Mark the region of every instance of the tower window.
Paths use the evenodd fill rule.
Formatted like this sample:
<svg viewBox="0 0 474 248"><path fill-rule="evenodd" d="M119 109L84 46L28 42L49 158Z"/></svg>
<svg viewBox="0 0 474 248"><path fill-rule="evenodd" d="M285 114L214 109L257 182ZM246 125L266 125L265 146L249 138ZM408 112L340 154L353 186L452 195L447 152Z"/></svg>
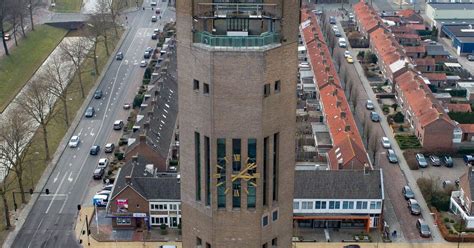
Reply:
<svg viewBox="0 0 474 248"><path fill-rule="evenodd" d="M279 165L279 133L275 133L274 135L273 154L273 201L278 201L278 185L279 173L278 169Z"/></svg>
<svg viewBox="0 0 474 248"><path fill-rule="evenodd" d="M268 198L267 194L268 190L267 185L268 187L268 172L267 174L268 166L268 142L269 138L265 136L264 140L263 159L263 176L262 180L263 188L263 204L265 207L268 203Z"/></svg>
<svg viewBox="0 0 474 248"><path fill-rule="evenodd" d="M193 82L193 90L194 90L198 91L199 89L199 84L200 84L199 80L194 79Z"/></svg>
<svg viewBox="0 0 474 248"><path fill-rule="evenodd" d="M281 82L282 81L278 80L276 81L275 82L274 87L274 91L277 93L279 93L281 89Z"/></svg>
<svg viewBox="0 0 474 248"><path fill-rule="evenodd" d="M262 217L262 225L263 227L267 226L269 222L268 215L266 215Z"/></svg>
<svg viewBox="0 0 474 248"><path fill-rule="evenodd" d="M272 212L272 221L277 221L278 219L278 210L276 210Z"/></svg>
<svg viewBox="0 0 474 248"><path fill-rule="evenodd" d="M197 132L195 132L195 178L196 176L195 180L196 188L195 186L196 192L196 200L199 201L201 200L201 162L200 143L200 134Z"/></svg>
<svg viewBox="0 0 474 248"><path fill-rule="evenodd" d="M264 97L268 97L270 94L270 84L265 84L264 87Z"/></svg>
<svg viewBox="0 0 474 248"><path fill-rule="evenodd" d="M217 140L217 163L216 174L218 175L217 192L217 202L218 208L225 208L226 206L226 192L225 194L226 186L226 140L221 138Z"/></svg>
<svg viewBox="0 0 474 248"><path fill-rule="evenodd" d="M272 240L272 247L277 247L278 245L278 240L279 239L275 238L273 239Z"/></svg>
<svg viewBox="0 0 474 248"><path fill-rule="evenodd" d="M203 83L203 93L205 94L209 94L209 84L205 83Z"/></svg>
<svg viewBox="0 0 474 248"><path fill-rule="evenodd" d="M201 246L202 244L202 239L198 237L196 237L196 244L197 246Z"/></svg>
<svg viewBox="0 0 474 248"><path fill-rule="evenodd" d="M205 201L207 206L209 206L211 201L210 181L211 181L210 177L211 172L210 163L210 141L209 137L205 136L204 139L204 144L205 154L204 152L205 160L205 177L206 183L205 187L206 195L206 199Z"/></svg>

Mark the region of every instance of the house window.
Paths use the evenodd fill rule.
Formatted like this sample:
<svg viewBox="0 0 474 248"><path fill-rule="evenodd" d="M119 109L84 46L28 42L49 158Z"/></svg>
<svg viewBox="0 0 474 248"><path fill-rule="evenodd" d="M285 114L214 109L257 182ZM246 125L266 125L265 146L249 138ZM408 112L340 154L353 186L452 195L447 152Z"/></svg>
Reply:
<svg viewBox="0 0 474 248"><path fill-rule="evenodd" d="M276 82L275 80L274 89L275 93L279 93L280 91L281 86L281 82L282 81L278 80Z"/></svg>
<svg viewBox="0 0 474 248"><path fill-rule="evenodd" d="M199 89L199 80L194 79L193 82L193 90L198 91Z"/></svg>
<svg viewBox="0 0 474 248"><path fill-rule="evenodd" d="M302 209L313 209L313 202L311 201L303 201L302 204Z"/></svg>
<svg viewBox="0 0 474 248"><path fill-rule="evenodd" d="M296 210L294 209L299 209L299 204L300 206L299 202L295 201L293 203L293 209Z"/></svg>
<svg viewBox="0 0 474 248"><path fill-rule="evenodd" d="M209 94L209 84L205 83L203 83L203 93L205 94Z"/></svg>
<svg viewBox="0 0 474 248"><path fill-rule="evenodd" d="M272 239L272 247L277 247L278 243L278 242L277 238L273 238L275 239Z"/></svg>
<svg viewBox="0 0 474 248"><path fill-rule="evenodd" d="M178 210L178 205L176 204L170 204L170 210Z"/></svg>
<svg viewBox="0 0 474 248"><path fill-rule="evenodd" d="M206 194L205 197L206 197L205 201L207 206L209 206L211 201L211 195L210 184L211 178L210 173L211 175L210 160L210 141L209 137L205 136L204 139L204 146L205 152L204 150L205 170L205 177L206 182L205 187Z"/></svg>
<svg viewBox="0 0 474 248"><path fill-rule="evenodd" d="M270 84L265 84L264 87L264 97L268 97L270 94Z"/></svg>
<svg viewBox="0 0 474 248"><path fill-rule="evenodd" d="M119 217L117 218L116 219L116 224L119 225L131 225L131 218L125 218Z"/></svg>
<svg viewBox="0 0 474 248"><path fill-rule="evenodd" d="M329 201L329 209L340 209L340 202L338 201Z"/></svg>
<svg viewBox="0 0 474 248"><path fill-rule="evenodd" d="M263 227L267 226L269 222L268 215L266 215L262 217L262 225Z"/></svg>
<svg viewBox="0 0 474 248"><path fill-rule="evenodd" d="M316 201L315 204L315 209L326 209L326 201Z"/></svg>
<svg viewBox="0 0 474 248"><path fill-rule="evenodd" d="M152 215L151 220L151 224L154 225L159 225L164 224L168 225L168 217L153 217Z"/></svg>
<svg viewBox="0 0 474 248"><path fill-rule="evenodd" d="M352 201L343 201L343 209L353 209L354 207L354 202Z"/></svg>
<svg viewBox="0 0 474 248"><path fill-rule="evenodd" d="M168 208L167 209L167 204L151 204L151 210L167 210Z"/></svg>
<svg viewBox="0 0 474 248"><path fill-rule="evenodd" d="M356 204L356 209L367 209L367 202L365 201L357 201Z"/></svg>
<svg viewBox="0 0 474 248"><path fill-rule="evenodd" d="M278 220L278 210L276 210L272 212L272 221L274 221Z"/></svg>

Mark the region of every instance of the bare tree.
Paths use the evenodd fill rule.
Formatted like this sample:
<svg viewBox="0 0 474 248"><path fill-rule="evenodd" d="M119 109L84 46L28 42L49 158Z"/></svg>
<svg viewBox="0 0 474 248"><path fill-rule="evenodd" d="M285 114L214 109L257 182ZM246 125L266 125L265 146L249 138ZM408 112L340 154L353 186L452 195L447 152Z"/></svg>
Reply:
<svg viewBox="0 0 474 248"><path fill-rule="evenodd" d="M351 86L350 97L353 107L353 108L355 112L358 104L360 94L358 86L353 83L352 83L353 85Z"/></svg>
<svg viewBox="0 0 474 248"><path fill-rule="evenodd" d="M9 214L9 207L7 199L7 193L9 193L12 189L11 187L13 183L11 182L13 181L7 182L5 177L4 179L0 184L0 196L2 199L4 212L5 224L5 229L8 230L12 227Z"/></svg>
<svg viewBox="0 0 474 248"><path fill-rule="evenodd" d="M50 160L50 155L48 139L47 134L47 126L49 122L53 119L54 115L53 109L54 107L54 100L53 96L47 89L44 82L40 80L35 80L30 83L24 94L19 97L17 101L18 104L23 111L35 121L39 124L43 132L43 138L46 156L46 160Z"/></svg>
<svg viewBox="0 0 474 248"><path fill-rule="evenodd" d="M1 127L0 134L0 154L2 158L2 165L10 168L16 175L16 177L21 194L21 199L22 203L26 203L25 193L23 179L23 174L28 164L26 150L30 144L32 135L34 131L34 129L27 117L25 113L21 111L17 111L15 114L11 115Z"/></svg>
<svg viewBox="0 0 474 248"><path fill-rule="evenodd" d="M380 137L378 133L371 133L375 131L375 129L371 129L370 131L369 129L369 142L368 146L370 151L372 151L374 164L376 163L377 155L377 154L380 150L380 146L378 141L380 140ZM378 166L378 163L377 164Z"/></svg>
<svg viewBox="0 0 474 248"><path fill-rule="evenodd" d="M65 42L61 43L60 47L64 55L73 63L77 73L79 81L81 92L81 97L85 99L85 92L82 79L82 64L83 60L87 57L87 50L90 39L83 37L79 37L79 38L72 40L68 43Z"/></svg>
<svg viewBox="0 0 474 248"><path fill-rule="evenodd" d="M28 7L30 19L30 23L32 28L32 31L36 30L34 28L33 14L33 10L34 6L32 0L28 0L29 2Z"/></svg>
<svg viewBox="0 0 474 248"><path fill-rule="evenodd" d="M117 21L118 11L119 4L117 3L122 1L106 0L98 0L97 2L97 6L96 8L100 14L103 18L110 17L115 32L115 36L118 37L118 27L117 29L118 24Z"/></svg>
<svg viewBox="0 0 474 248"><path fill-rule="evenodd" d="M0 33L4 49L6 55L9 56L9 51L8 47L6 43L5 37L4 22L6 18L6 1L8 0L0 0Z"/></svg>
<svg viewBox="0 0 474 248"><path fill-rule="evenodd" d="M57 56L52 56L51 61L40 74L39 78L41 82L44 82L46 90L52 95L56 96L63 104L64 112L64 118L66 126L69 126L68 103L67 105L68 95L68 80L70 80L72 75L72 70L70 70L59 55L55 55Z"/></svg>
<svg viewBox="0 0 474 248"><path fill-rule="evenodd" d="M109 40L108 34L107 32L110 25L110 23L108 20L107 14L97 13L99 14L92 15L90 18L90 22L88 25L90 30L93 34L93 37L95 37L97 41L95 42L99 42L101 39L104 43L107 55L110 55L108 44L108 38Z"/></svg>

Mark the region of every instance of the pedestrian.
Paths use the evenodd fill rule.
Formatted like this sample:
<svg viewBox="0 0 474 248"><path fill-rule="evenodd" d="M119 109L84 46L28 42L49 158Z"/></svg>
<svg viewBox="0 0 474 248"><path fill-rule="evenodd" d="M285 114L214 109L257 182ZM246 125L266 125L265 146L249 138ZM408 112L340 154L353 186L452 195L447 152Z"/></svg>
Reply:
<svg viewBox="0 0 474 248"><path fill-rule="evenodd" d="M145 10L145 7L143 7L143 10Z"/></svg>
<svg viewBox="0 0 474 248"><path fill-rule="evenodd" d="M125 19L128 20L128 18L129 17L125 16Z"/></svg>

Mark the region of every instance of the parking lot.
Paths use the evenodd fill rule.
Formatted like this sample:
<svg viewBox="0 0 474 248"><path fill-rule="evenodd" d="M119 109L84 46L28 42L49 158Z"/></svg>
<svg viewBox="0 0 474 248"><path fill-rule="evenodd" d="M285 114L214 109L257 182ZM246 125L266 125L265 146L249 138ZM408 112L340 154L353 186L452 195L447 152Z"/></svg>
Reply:
<svg viewBox="0 0 474 248"><path fill-rule="evenodd" d="M449 168L443 165L436 167L432 165L428 157L429 164L427 168L421 168L417 170L412 170L412 173L416 179L423 177L427 178L431 178L436 180L438 186L442 187L443 181L448 180L454 183L459 177L467 171L467 168L462 158L453 158L454 164L453 168Z"/></svg>

